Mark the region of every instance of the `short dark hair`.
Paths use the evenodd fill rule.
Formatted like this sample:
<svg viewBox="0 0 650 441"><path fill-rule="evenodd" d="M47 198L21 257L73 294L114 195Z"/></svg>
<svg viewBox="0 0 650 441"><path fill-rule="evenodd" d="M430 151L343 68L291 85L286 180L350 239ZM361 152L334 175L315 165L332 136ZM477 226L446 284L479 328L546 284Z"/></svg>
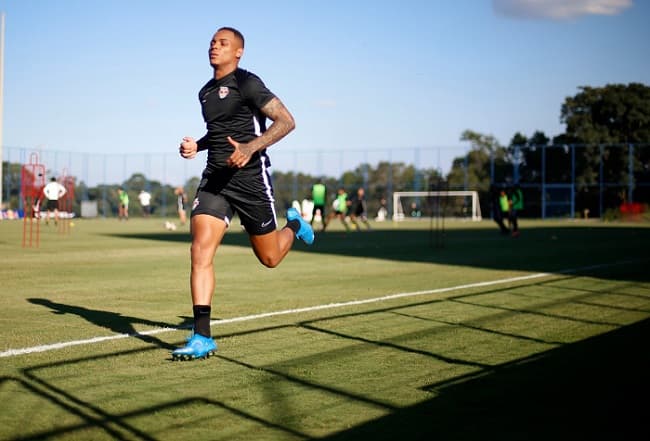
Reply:
<svg viewBox="0 0 650 441"><path fill-rule="evenodd" d="M242 48L244 48L245 44L245 39L242 33L238 30L232 27L226 27L228 26L219 28L217 32L222 31L229 31L233 33L238 40L240 40Z"/></svg>

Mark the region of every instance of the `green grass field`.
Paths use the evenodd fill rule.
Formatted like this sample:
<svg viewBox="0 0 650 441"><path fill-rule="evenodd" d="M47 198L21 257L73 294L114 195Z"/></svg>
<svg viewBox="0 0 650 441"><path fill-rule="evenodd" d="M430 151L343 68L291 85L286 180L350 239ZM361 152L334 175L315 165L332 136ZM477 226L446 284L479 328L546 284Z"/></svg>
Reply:
<svg viewBox="0 0 650 441"><path fill-rule="evenodd" d="M0 221L0 338L0 440L78 439L159 440L398 440L648 439L647 419L650 322L650 225L559 221L523 221L521 238L500 237L493 222L444 222L444 232L433 232L429 221L375 224L372 232L346 234L336 225L310 248L298 242L278 269L266 269L256 261L245 235L234 225L214 259L218 285L213 306L213 333L220 347L216 356L202 361L172 362L169 351L183 343L192 317L189 290L189 230L164 231L161 220L130 219L75 220L67 235L52 225L40 227L40 247L22 247L23 222Z"/></svg>

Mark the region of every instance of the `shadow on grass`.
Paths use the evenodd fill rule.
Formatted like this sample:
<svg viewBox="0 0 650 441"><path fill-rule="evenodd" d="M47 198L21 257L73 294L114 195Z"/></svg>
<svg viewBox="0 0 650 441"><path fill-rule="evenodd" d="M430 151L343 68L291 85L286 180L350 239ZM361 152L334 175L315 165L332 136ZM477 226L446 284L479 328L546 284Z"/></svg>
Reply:
<svg viewBox="0 0 650 441"><path fill-rule="evenodd" d="M188 318L184 318L183 323L175 325L143 319L138 317L125 316L119 313L88 308L54 302L48 299L40 298L27 298L30 303L43 306L51 309L54 314L72 314L80 317L97 326L102 327L119 334L128 334L145 342L167 349L173 349L176 348L152 336L139 334L133 325L138 324L149 326L156 328L170 328L189 327L192 322Z"/></svg>
<svg viewBox="0 0 650 441"><path fill-rule="evenodd" d="M307 439L306 435L260 417L224 402L204 397L186 397L123 413L109 413L100 404L86 401L38 377L39 370L52 368L58 366L67 366L92 361L107 360L118 357L127 357L138 353L155 351L154 348L136 349L83 357L75 359L37 365L23 370L23 374L27 380L16 377L0 377L0 388L10 383L14 383L34 396L47 401L62 410L76 416L81 422L36 432L30 435L20 435L7 440L36 440L62 438L88 439L87 430L98 429L114 440L137 440L154 441L160 438L130 422L134 418L159 414L170 410L206 406L221 409L239 417L244 418L277 431L289 434L294 438Z"/></svg>
<svg viewBox="0 0 650 441"><path fill-rule="evenodd" d="M267 386L274 392L280 380L383 409L387 412L386 416L320 439L329 440L552 440L612 440L647 439L648 431L645 400L650 392L650 355L646 349L650 333L650 319L591 338L497 366L483 366L478 373L430 384L422 388L436 395L427 401L405 408L398 408L382 401L348 392L344 387L332 387L284 372L281 368L249 363L217 354L221 360L255 372L263 371L268 374ZM278 432L281 437L308 439L294 424L281 422L289 415L278 415L267 420L227 402L214 401L207 397L186 396L121 413L111 413L104 408L104 403L92 403L50 383L38 375L39 370L59 365L72 365L92 360L110 359L156 349L151 347L42 364L22 370L28 382L14 377L2 377L0 384L9 381L18 382L32 393L81 418L79 424L50 429L27 437L23 436L10 439L41 439L59 436L73 436L91 427L101 428L113 439L157 439L155 435L142 430L130 423L132 417L156 414L167 409L193 408L197 405L216 407ZM256 333L265 333L296 325L292 324L237 332L220 336L228 338ZM89 314L74 307L33 300L59 311ZM352 338L368 346L385 344L339 333L338 338ZM313 320L297 325L316 332L326 332L312 326L320 320ZM384 313L400 307L382 308L357 314ZM391 349L413 352L410 348L392 344ZM349 316L345 313L321 318L327 320ZM514 315L517 311L495 311L494 314ZM462 364L462 360L447 359L447 363ZM329 358L336 358L335 354L320 354ZM434 353L420 353L438 359ZM347 351L352 347L345 344L342 350Z"/></svg>
<svg viewBox="0 0 650 441"><path fill-rule="evenodd" d="M314 245L309 247L298 241L294 244L294 250L337 256L343 256L476 267L493 269L550 272L574 270L576 274L594 273L593 268L582 272L581 267L618 262L648 261L646 250L650 247L650 228L593 226L583 227L542 227L526 228L518 239L502 236L493 229L481 228L452 229L437 233L426 229L410 229L403 227L392 230L375 230L368 232L337 232L317 233ZM622 265L622 270L606 271L598 270L598 277L632 280L650 281L650 272L642 271L632 265ZM177 233L160 233L117 234L112 237L190 243L188 232ZM223 239L223 245L250 247L248 236L244 233L230 230Z"/></svg>
<svg viewBox="0 0 650 441"><path fill-rule="evenodd" d="M428 401L396 411L387 416L322 439L332 441L355 440L601 440L649 439L650 431L647 420L647 400L650 395L650 354L647 350L650 333L650 319L573 344L554 349L482 376L438 387L434 383L426 389L438 395Z"/></svg>

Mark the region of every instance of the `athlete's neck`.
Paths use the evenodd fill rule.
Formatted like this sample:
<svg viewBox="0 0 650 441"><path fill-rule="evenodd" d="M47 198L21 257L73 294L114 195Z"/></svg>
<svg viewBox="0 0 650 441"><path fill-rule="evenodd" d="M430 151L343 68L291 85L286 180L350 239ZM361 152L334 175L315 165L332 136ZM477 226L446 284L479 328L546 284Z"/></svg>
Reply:
<svg viewBox="0 0 650 441"><path fill-rule="evenodd" d="M230 74L235 71L238 67L238 65L236 64L230 64L222 66L220 65L214 67L214 79L218 80Z"/></svg>

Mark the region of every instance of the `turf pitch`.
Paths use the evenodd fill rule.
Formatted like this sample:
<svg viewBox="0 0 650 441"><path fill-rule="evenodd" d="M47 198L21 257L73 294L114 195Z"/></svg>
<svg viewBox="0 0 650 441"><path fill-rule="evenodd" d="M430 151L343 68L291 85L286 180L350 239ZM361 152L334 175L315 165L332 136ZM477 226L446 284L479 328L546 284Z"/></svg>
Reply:
<svg viewBox="0 0 650 441"><path fill-rule="evenodd" d="M1 338L0 357L0 439L224 439L636 439L648 434L643 403L650 391L647 374L650 363L647 346L650 329L649 225L523 220L520 239L499 236L493 222L445 222L445 232L431 232L431 222L375 223L373 232L344 233L337 224L326 234L318 234L312 248L298 243L279 268L271 270L258 265L244 234L234 225L215 257L217 289L213 306L213 332L220 347L216 356L204 361L172 362L169 353L186 338L191 312L189 297L189 230L165 231L162 220L75 220L69 232L41 224L40 247L22 248L23 223L15 221L0 221Z"/></svg>

